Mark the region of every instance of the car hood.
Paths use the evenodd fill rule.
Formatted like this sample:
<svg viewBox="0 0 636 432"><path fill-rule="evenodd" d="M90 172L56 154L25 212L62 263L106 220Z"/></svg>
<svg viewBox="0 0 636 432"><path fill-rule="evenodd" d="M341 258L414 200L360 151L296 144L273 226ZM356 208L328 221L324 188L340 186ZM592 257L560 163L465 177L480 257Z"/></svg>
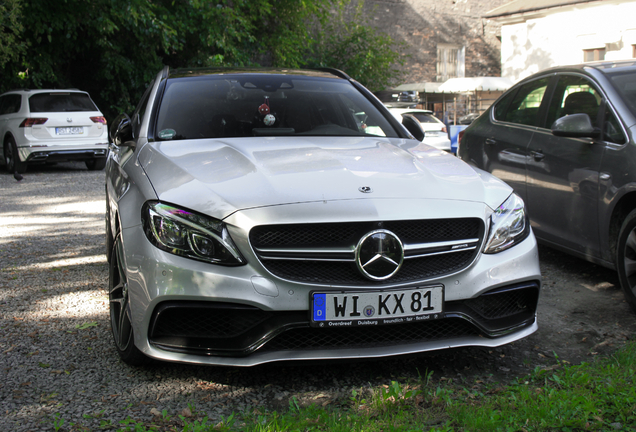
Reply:
<svg viewBox="0 0 636 432"><path fill-rule="evenodd" d="M365 137L295 137L238 138L156 142L145 145L139 153L139 160L161 201L176 204L221 219L239 210L258 207L321 201L375 199L434 199L482 202L495 209L512 192L509 187L485 172L477 171L457 158L413 140Z"/></svg>

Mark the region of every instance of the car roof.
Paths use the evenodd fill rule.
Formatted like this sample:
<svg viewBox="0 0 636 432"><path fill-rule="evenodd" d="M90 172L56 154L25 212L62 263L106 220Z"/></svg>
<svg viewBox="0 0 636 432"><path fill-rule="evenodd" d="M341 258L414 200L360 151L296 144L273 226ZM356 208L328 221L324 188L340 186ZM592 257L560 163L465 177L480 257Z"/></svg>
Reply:
<svg viewBox="0 0 636 432"><path fill-rule="evenodd" d="M606 75L611 75L615 73L623 73L630 70L636 72L636 60L624 60L608 61L604 60L577 64L556 66L545 69L535 73L519 81L519 83L534 79L537 76L563 72L572 72L576 71L589 73L593 70Z"/></svg>
<svg viewBox="0 0 636 432"><path fill-rule="evenodd" d="M328 68L310 69L295 69L273 68L183 68L179 69L166 69L167 78L172 78L197 77L209 75L245 75L249 74L260 75L291 75L312 77L325 78L339 78L348 80L352 80L347 74L337 69Z"/></svg>
<svg viewBox="0 0 636 432"><path fill-rule="evenodd" d="M31 94L46 93L61 92L66 93L70 92L77 93L88 93L78 89L73 88L71 89L13 89L0 94L2 96L6 94Z"/></svg>

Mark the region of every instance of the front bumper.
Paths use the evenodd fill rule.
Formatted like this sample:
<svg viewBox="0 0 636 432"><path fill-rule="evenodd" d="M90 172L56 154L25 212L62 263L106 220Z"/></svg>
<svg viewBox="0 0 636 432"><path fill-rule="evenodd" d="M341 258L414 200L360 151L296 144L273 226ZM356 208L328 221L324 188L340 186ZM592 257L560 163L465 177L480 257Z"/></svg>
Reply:
<svg viewBox="0 0 636 432"><path fill-rule="evenodd" d="M249 366L276 361L386 357L454 347L475 346L495 347L526 337L537 330L536 309L541 283L536 242L533 235L514 247L497 255L480 254L469 267L458 273L406 286L445 285L446 299L443 314L435 319L416 323L344 328L314 328L309 326L309 295L312 290L325 287L276 279L263 270L253 256L247 256L249 265L238 267L218 267L172 255L159 250L148 242L141 228L137 226L122 230L124 244L136 246L125 248L136 345L149 357L169 361L232 366Z"/></svg>

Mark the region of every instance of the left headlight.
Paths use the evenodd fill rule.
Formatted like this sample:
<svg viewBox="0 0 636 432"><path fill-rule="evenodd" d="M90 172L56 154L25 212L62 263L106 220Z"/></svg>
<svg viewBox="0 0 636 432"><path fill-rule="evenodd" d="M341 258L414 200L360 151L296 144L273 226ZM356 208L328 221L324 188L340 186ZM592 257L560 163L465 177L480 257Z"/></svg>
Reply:
<svg viewBox="0 0 636 432"><path fill-rule="evenodd" d="M142 219L146 236L156 247L173 254L220 265L242 265L246 262L234 244L224 223L216 219L159 202L147 202L142 208Z"/></svg>
<svg viewBox="0 0 636 432"><path fill-rule="evenodd" d="M501 206L499 206L491 216L491 221L489 234L484 252L491 254L501 252L524 240L530 234L530 227L525 210L524 202L520 197L513 193Z"/></svg>

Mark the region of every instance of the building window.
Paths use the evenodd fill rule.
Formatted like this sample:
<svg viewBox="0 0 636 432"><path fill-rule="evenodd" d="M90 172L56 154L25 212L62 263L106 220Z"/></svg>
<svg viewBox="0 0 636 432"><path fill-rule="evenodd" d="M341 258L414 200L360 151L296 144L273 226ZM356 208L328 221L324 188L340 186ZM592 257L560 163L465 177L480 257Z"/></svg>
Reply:
<svg viewBox="0 0 636 432"><path fill-rule="evenodd" d="M600 48L596 49L591 49L583 50L584 52L584 62L596 61L605 59L605 54L606 52L605 48Z"/></svg>
<svg viewBox="0 0 636 432"><path fill-rule="evenodd" d="M437 49L437 76L436 78L438 82L444 82L450 78L465 77L465 48L460 46L440 44Z"/></svg>

